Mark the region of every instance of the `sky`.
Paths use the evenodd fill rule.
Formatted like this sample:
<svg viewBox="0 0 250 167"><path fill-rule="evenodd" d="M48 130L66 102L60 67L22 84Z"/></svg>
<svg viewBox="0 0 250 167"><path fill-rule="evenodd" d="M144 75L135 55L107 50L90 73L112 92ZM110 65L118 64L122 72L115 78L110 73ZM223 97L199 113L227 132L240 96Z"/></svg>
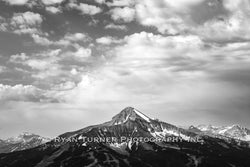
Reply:
<svg viewBox="0 0 250 167"><path fill-rule="evenodd" d="M127 106L132 106L147 115L175 125L182 126L205 124L211 124L216 126L238 124L250 128L250 122L250 19L250 0L244 0L78 0L0 0L0 138L6 138L26 131L49 137L54 137L62 133L79 129L87 126L104 122L109 120Z"/></svg>

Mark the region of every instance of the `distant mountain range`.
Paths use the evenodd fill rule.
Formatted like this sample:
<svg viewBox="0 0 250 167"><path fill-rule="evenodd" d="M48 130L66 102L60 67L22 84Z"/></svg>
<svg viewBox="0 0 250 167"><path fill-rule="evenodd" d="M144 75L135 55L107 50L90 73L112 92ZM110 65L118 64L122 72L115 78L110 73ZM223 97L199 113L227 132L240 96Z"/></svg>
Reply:
<svg viewBox="0 0 250 167"><path fill-rule="evenodd" d="M48 138L42 137L38 135L26 132L25 132L15 137L9 138L5 140L0 140L0 153L5 153L17 151L23 150L35 147L45 143L51 140Z"/></svg>
<svg viewBox="0 0 250 167"><path fill-rule="evenodd" d="M207 135L216 136L223 136L236 139L239 140L246 141L250 141L250 130L246 128L239 125L225 126L220 126L220 127L209 125L200 125L196 127L192 126L189 127L189 130L193 132L207 134Z"/></svg>
<svg viewBox="0 0 250 167"><path fill-rule="evenodd" d="M37 146L33 148L15 152L0 154L0 166L9 167L69 167L96 166L147 167L185 167L183 166L192 167L250 167L250 150L248 140L249 130L236 125L229 127L217 127L201 125L196 127L192 126L188 129L184 129L158 120L150 118L141 112L131 107L127 107L115 116L109 121L102 124L90 126L76 131L65 133L44 144Z"/></svg>

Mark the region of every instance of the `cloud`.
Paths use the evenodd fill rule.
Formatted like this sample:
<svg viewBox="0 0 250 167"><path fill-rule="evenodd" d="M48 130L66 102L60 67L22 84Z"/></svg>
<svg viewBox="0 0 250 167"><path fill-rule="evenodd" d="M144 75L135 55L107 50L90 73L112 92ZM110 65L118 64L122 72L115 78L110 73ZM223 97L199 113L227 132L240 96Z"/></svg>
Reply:
<svg viewBox="0 0 250 167"><path fill-rule="evenodd" d="M73 69L69 72L73 75L77 75L79 72L74 68L71 68Z"/></svg>
<svg viewBox="0 0 250 167"><path fill-rule="evenodd" d="M20 53L22 54L11 55L9 61L12 62L19 62L27 60L29 57L24 53Z"/></svg>
<svg viewBox="0 0 250 167"><path fill-rule="evenodd" d="M202 41L196 36L170 36L166 37L145 32L136 33L119 40L118 46L112 47L113 49L103 53L105 57L113 57L109 62L92 75L83 75L81 80L74 89L73 89L64 96L66 101L77 103L77 105L85 105L83 104L79 104L79 99L84 100L86 105L89 105L95 102L103 105L112 103L131 104L135 104L134 103L143 105L146 100L155 101L151 98L164 96L162 92L165 88L169 89L173 88L177 81L176 76L180 81L185 78L190 79L198 77L203 77L204 75L200 68L189 70L186 68L193 65L196 61L199 62L199 58L196 58L192 53L199 53L203 45ZM111 37L108 36L97 39L96 42L108 45L112 43L114 39ZM103 96L96 97L97 92L102 92ZM184 68L183 64L178 64L179 60L186 64ZM183 69L179 71L174 70L178 68ZM168 100L172 100L169 97ZM134 99L137 102L133 102Z"/></svg>
<svg viewBox="0 0 250 167"><path fill-rule="evenodd" d="M119 25L111 23L107 25L106 24L105 29L109 29L122 30L127 30L127 27L124 25Z"/></svg>
<svg viewBox="0 0 250 167"><path fill-rule="evenodd" d="M11 20L11 25L16 26L20 26L25 25L30 26L34 26L38 24L41 24L43 20L41 15L37 13L30 12L26 12L24 13L18 13L14 14L14 15Z"/></svg>
<svg viewBox="0 0 250 167"><path fill-rule="evenodd" d="M47 60L49 59L45 60L34 59L30 59L28 60L24 63L34 69L43 70L52 69L50 70L55 72L55 70L51 70L56 67L54 63L55 60L49 60L51 61ZM52 75L54 75L53 73ZM55 67L52 67L53 66Z"/></svg>
<svg viewBox="0 0 250 167"><path fill-rule="evenodd" d="M48 6L47 8L46 6L46 10L51 13L55 14L62 13L62 10L60 8L52 6Z"/></svg>
<svg viewBox="0 0 250 167"><path fill-rule="evenodd" d="M31 85L23 85L21 84L13 86L0 84L0 101L24 101L43 102L55 102L56 100L49 96L46 91L39 89Z"/></svg>
<svg viewBox="0 0 250 167"><path fill-rule="evenodd" d="M37 34L32 34L31 37L33 38L34 42L41 45L46 45L44 46L49 45L55 44L53 43L55 42L51 41L45 37L42 37Z"/></svg>
<svg viewBox="0 0 250 167"><path fill-rule="evenodd" d="M230 1L223 1L224 8L231 12L230 13L230 14L223 16L217 17L211 20L209 20L199 27L197 28L193 28L193 32L198 32L200 36L202 36L207 40L215 42L215 41L220 42L229 42L241 40L246 40L250 39L250 35L249 37L250 32L248 27L250 26L249 18L250 6L250 2L245 0L237 0L232 2Z"/></svg>
<svg viewBox="0 0 250 167"><path fill-rule="evenodd" d="M57 62L62 59L59 57L61 50L59 49L54 50L44 51L44 52L31 55L27 55L23 53L15 55L12 55L9 60L9 62L20 64L26 67L30 67L31 76L30 77L38 79L46 79L61 76L59 75L65 72L61 68L61 65ZM53 82L53 80L50 81Z"/></svg>
<svg viewBox="0 0 250 167"><path fill-rule="evenodd" d="M34 42L40 45L49 46L49 45L60 46L64 46L75 45L79 42L85 43L91 41L91 39L87 34L81 33L76 33L70 34L72 33L66 33L62 38L56 41L53 41L49 39L45 36L41 36L37 34L32 34L31 37L33 38Z"/></svg>
<svg viewBox="0 0 250 167"><path fill-rule="evenodd" d="M4 1L11 5L27 5L31 7L35 4L36 4L36 5L40 3L40 1L45 5L53 5L62 3L64 0L40 0L36 1L36 0L35 1L31 0L2 0Z"/></svg>
<svg viewBox="0 0 250 167"><path fill-rule="evenodd" d="M4 66L0 66L0 73L4 72L6 69L6 67Z"/></svg>
<svg viewBox="0 0 250 167"><path fill-rule="evenodd" d="M84 14L91 15L95 15L102 12L102 9L96 6L92 5L90 5L82 3L78 4L71 2L67 5L72 9L75 9L80 11L82 13L80 14L86 15Z"/></svg>
<svg viewBox="0 0 250 167"><path fill-rule="evenodd" d="M234 1L223 1L223 4L225 8L229 10L234 12L238 10L241 10L242 8L247 9L249 4L249 1L245 0L236 0Z"/></svg>
<svg viewBox="0 0 250 167"><path fill-rule="evenodd" d="M15 33L20 35L21 34L28 34L41 33L40 28L41 25L43 21L43 17L40 14L28 11L27 12L21 13L14 13L12 17L10 19L6 19L0 18L1 23L2 21L1 30L3 31L7 31Z"/></svg>
<svg viewBox="0 0 250 167"><path fill-rule="evenodd" d="M106 37L97 38L96 41L97 43L105 45L109 45L113 43L118 43L122 42L122 41L110 36L104 36Z"/></svg>
<svg viewBox="0 0 250 167"><path fill-rule="evenodd" d="M81 80L74 89L71 90L64 94L63 96L66 101L66 102L77 105L83 107L87 107L87 105L91 105L95 103L100 104L113 101L113 102L117 101L122 100L125 95L126 98L126 93L123 91L126 91L122 88L117 87L116 82L118 80L114 80L114 82L109 82L110 79L118 79L113 76L106 73L102 73L96 77L98 77L99 78L93 77L90 75L83 75ZM99 93L97 92L102 92L103 96L98 96L98 97L95 95ZM108 79L104 79L107 77L112 77ZM80 101L84 101L84 103L80 103ZM103 74L105 76L100 76ZM109 88L113 87L113 89ZM71 98L74 97L74 99Z"/></svg>
<svg viewBox="0 0 250 167"><path fill-rule="evenodd" d="M203 43L199 37L190 35L186 36L169 36L165 37L160 35L155 35L151 33L143 32L137 33L131 35L124 38L126 45L118 46L115 50L117 55L119 55L120 62L122 66L127 66L132 68L148 68L153 67L158 68L162 67L163 68L167 68L167 64L174 61L189 61L185 64L193 64L192 61L202 59L202 58L198 56L201 51L202 46L203 48ZM177 63L175 68L177 68L178 64ZM181 64L178 66L183 66ZM205 58L205 55L202 57Z"/></svg>
<svg viewBox="0 0 250 167"><path fill-rule="evenodd" d="M23 5L28 4L26 3L30 0L3 0L6 2L10 4L11 5Z"/></svg>
<svg viewBox="0 0 250 167"><path fill-rule="evenodd" d="M137 1L135 5L136 20L141 24L145 26L155 27L160 33L165 34L172 34L172 35L189 33L190 34L197 35L204 39L208 41L221 43L230 42L234 41L235 42L249 39L249 28L250 24L248 20L249 16L250 2L246 0L226 1L220 1L212 4L204 0L194 0L188 1L182 0L172 1L168 0L162 1L157 1L143 0L141 1ZM194 15L199 18L200 22L196 22Z"/></svg>
<svg viewBox="0 0 250 167"><path fill-rule="evenodd" d="M92 60L92 51L90 48L79 46L71 50L67 49L50 49L43 51L39 53L29 54L29 55L24 53L13 55L9 58L9 63L13 63L14 65L19 66L20 70L29 70L29 75L25 77L33 81L40 81L35 84L43 87L50 88L55 84L57 84L60 82L70 81L79 82L79 75L84 71L88 70L88 66L95 66L96 62L98 65L98 58Z"/></svg>
<svg viewBox="0 0 250 167"><path fill-rule="evenodd" d="M65 0L42 0L42 2L46 5L50 5L59 4L63 2Z"/></svg>
<svg viewBox="0 0 250 167"><path fill-rule="evenodd" d="M77 48L77 51L76 52L72 52L73 56L75 56L80 62L82 60L80 60L82 58L86 58L90 57L92 52L91 49L82 47ZM80 58L79 60L78 58Z"/></svg>
<svg viewBox="0 0 250 167"><path fill-rule="evenodd" d="M123 8L115 8L111 10L110 9L111 17L114 21L119 21L130 22L134 20L135 14L135 10L133 8L125 7Z"/></svg>
<svg viewBox="0 0 250 167"><path fill-rule="evenodd" d="M180 15L175 12L175 8L173 8L174 3L173 5L172 3L172 7L168 0L164 1L160 1L142 0L144 1L140 1L135 5L137 20L138 22L145 26L152 26L157 28L159 32L163 33L172 34L177 34L184 31L187 28L185 23L183 19Z"/></svg>
<svg viewBox="0 0 250 167"><path fill-rule="evenodd" d="M121 7L128 6L132 6L136 3L135 2L134 0L112 0L114 1L109 2L111 1L107 2L107 4L108 6L113 7Z"/></svg>
<svg viewBox="0 0 250 167"><path fill-rule="evenodd" d="M165 2L164 3L173 8L175 9L173 10L190 10L188 9L194 5L196 5L202 2L204 2L204 0L188 0L190 1L183 0L179 0L173 1L169 0L165 0Z"/></svg>
<svg viewBox="0 0 250 167"><path fill-rule="evenodd" d="M1 16L0 17L0 31L7 31L7 28L8 24L6 23L6 19Z"/></svg>
<svg viewBox="0 0 250 167"><path fill-rule="evenodd" d="M53 90L62 91L70 90L76 87L76 86L75 82L69 81L68 81L61 83L53 86L52 90L53 88Z"/></svg>
<svg viewBox="0 0 250 167"><path fill-rule="evenodd" d="M100 4L104 4L105 2L105 0L96 0L94 1Z"/></svg>
<svg viewBox="0 0 250 167"><path fill-rule="evenodd" d="M64 39L72 42L83 41L85 42L91 40L89 36L87 34L81 33L72 33L74 34L70 33L66 33L68 34L65 34Z"/></svg>

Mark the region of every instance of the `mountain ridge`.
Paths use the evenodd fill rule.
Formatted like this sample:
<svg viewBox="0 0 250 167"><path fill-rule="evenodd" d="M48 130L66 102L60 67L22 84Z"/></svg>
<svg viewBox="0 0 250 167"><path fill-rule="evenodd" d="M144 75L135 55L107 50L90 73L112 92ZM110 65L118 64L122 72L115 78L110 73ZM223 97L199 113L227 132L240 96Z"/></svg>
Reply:
<svg viewBox="0 0 250 167"><path fill-rule="evenodd" d="M50 138L46 138L33 133L25 132L23 132L18 135L19 136L7 138L6 140L0 140L0 153L6 153L15 151L19 151L23 150L28 149L39 146L40 145L50 141L51 140Z"/></svg>
<svg viewBox="0 0 250 167"><path fill-rule="evenodd" d="M249 167L250 163L250 149L245 142L237 142L233 139L227 140L203 134L196 133L155 119L151 119L136 109L130 107L124 109L116 115L109 121L102 124L89 126L72 132L66 132L55 139L63 138L68 139L72 138L77 140L65 140L59 141L54 139L46 143L31 149L4 154L0 154L0 166L13 167L68 167L95 166L136 167L141 166L150 167L160 167L164 166L169 167L196 167L200 166L227 167L237 166L245 167ZM173 141L149 141L145 142L129 140L129 141L108 141L103 142L87 141L81 139L88 138L107 138L114 137L118 138L122 136L137 138L139 137L156 139L157 138L165 139L170 138L176 139ZM204 142L189 142L188 137L201 137ZM183 140L175 140L181 138Z"/></svg>
<svg viewBox="0 0 250 167"><path fill-rule="evenodd" d="M199 125L195 127L190 125L189 130L193 131L195 128L197 133L204 133L209 135L210 134L215 135L219 135L236 139L244 141L249 141L250 143L250 130L245 127L241 126L237 124L232 125L228 126L220 126L206 125L202 124L204 125Z"/></svg>

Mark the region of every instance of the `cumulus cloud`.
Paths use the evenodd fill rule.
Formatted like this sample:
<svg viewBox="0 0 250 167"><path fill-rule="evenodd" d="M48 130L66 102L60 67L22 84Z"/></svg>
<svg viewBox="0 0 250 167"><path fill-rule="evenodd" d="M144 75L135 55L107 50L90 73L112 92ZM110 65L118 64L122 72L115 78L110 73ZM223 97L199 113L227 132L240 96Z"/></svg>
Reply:
<svg viewBox="0 0 250 167"><path fill-rule="evenodd" d="M224 42L229 41L237 41L240 39L245 40L249 39L249 20L248 22L249 14L249 9L250 5L249 1L245 0L227 1L220 1L212 4L204 0L196 0L188 1L182 0L172 1L168 0L162 1L157 1L144 0L140 1L136 1L135 7L136 19L139 23L145 26L149 26L157 28L158 31L163 34L184 34L187 32L191 34L195 34L200 36L206 40ZM195 23L193 16L195 12L195 17L199 16L201 20L203 17L205 22ZM220 11L215 12L215 8L220 7ZM194 11L197 9L203 9L204 7L204 12L202 11ZM210 4L205 7L206 3ZM224 12L223 14L222 9Z"/></svg>
<svg viewBox="0 0 250 167"><path fill-rule="evenodd" d="M173 34L177 34L183 31L187 28L185 23L183 19L180 15L175 12L175 8L173 8L172 9L173 3L171 7L168 0L161 2L163 1L160 1L142 0L144 1L138 1L138 2L135 7L136 11L137 20L143 25L148 26L152 26L157 28L159 32L164 33Z"/></svg>
<svg viewBox="0 0 250 167"><path fill-rule="evenodd" d="M39 4L40 1L45 5L53 5L62 3L64 0L42 0L37 1L29 0L2 0L4 1L11 5L26 5L31 7L32 6L36 4L36 5Z"/></svg>
<svg viewBox="0 0 250 167"><path fill-rule="evenodd" d="M79 42L87 42L91 41L91 39L87 34L81 33L76 33L70 34L72 33L66 33L61 39L54 41L49 39L45 36L41 36L37 34L32 34L31 37L33 38L34 42L40 45L49 46L47 45L61 46L65 46L74 45Z"/></svg>
<svg viewBox="0 0 250 167"><path fill-rule="evenodd" d="M199 58L195 57L193 53L199 53L203 45L202 41L196 36L170 36L166 37L145 32L141 32L130 35L119 41L119 43L112 51L108 51L105 56L113 55L115 57L97 72L93 77L84 75L81 82L73 89L65 95L66 101L70 101L80 99L85 99L86 105L93 102L107 103L111 102L114 103L119 101L119 103L132 103L133 99L137 99L136 102L140 102L144 104L143 101L151 100L152 96L159 94L163 95L160 93L166 85L173 87L176 77L183 78L202 77L203 73L199 67L196 68L191 66L195 65L195 61L199 62ZM98 39L95 41L104 44L110 44L114 39L111 37L106 36ZM108 91L102 97L95 97L95 93ZM181 68L178 73L177 68ZM158 80L159 76L163 79ZM79 98L70 98L74 96ZM183 64L187 64L184 67ZM185 73L182 71L188 71ZM167 79L168 83L165 82Z"/></svg>
<svg viewBox="0 0 250 167"><path fill-rule="evenodd" d="M107 2L108 7L109 6L114 7L121 7L128 6L132 6L136 3L135 2L134 0L112 0L114 1L109 2L111 1Z"/></svg>
<svg viewBox="0 0 250 167"><path fill-rule="evenodd" d="M75 56L80 62L81 60L81 58L86 58L90 57L92 52L91 49L82 47L78 47L76 52L72 52L73 56Z"/></svg>
<svg viewBox="0 0 250 167"><path fill-rule="evenodd" d="M34 69L43 70L51 69L52 72L52 68L55 68L55 66L53 65L56 65L52 63L54 62L53 60L49 61L47 58L47 60L32 59L28 60L24 63ZM54 66L54 67L50 67L53 66Z"/></svg>
<svg viewBox="0 0 250 167"><path fill-rule="evenodd" d="M31 54L27 54L23 53L14 55L11 56L9 60L10 63L18 64L20 69L28 70L29 74L28 78L32 80L42 80L36 84L45 86L50 89L54 84L58 84L58 82L73 81L79 81L79 75L82 71L87 70L87 65L94 66L98 60L92 62L92 51L90 48L78 46L72 50L64 49L50 49L39 53Z"/></svg>
<svg viewBox="0 0 250 167"><path fill-rule="evenodd" d="M105 0L96 0L94 1L100 4L104 4L105 2Z"/></svg>
<svg viewBox="0 0 250 167"><path fill-rule="evenodd" d="M112 54L117 55L117 59L115 59L115 63L122 69L123 68L129 69L132 71L136 70L161 69L176 76L191 77L203 76L204 74L211 75L209 68L210 69L215 69L232 68L234 66L247 64L250 60L248 55L250 48L249 43L246 42L242 43L228 44L224 46L211 45L207 47L205 42L199 36L193 35L186 35L170 36L156 35L152 33L142 32L141 33L137 33L127 36L123 39L123 43L114 48L113 52L109 52Z"/></svg>
<svg viewBox="0 0 250 167"><path fill-rule="evenodd" d="M249 19L250 6L250 2L246 0L238 0L234 1L223 1L224 8L230 11L230 15L222 16L209 20L199 27L193 29L206 39L212 41L226 42L227 41L236 41L239 39L248 39L250 38L249 34L250 34L249 28L250 24Z"/></svg>
<svg viewBox="0 0 250 167"><path fill-rule="evenodd" d="M119 25L111 23L107 25L106 24L105 29L109 29L122 30L127 30L127 27L124 25Z"/></svg>
<svg viewBox="0 0 250 167"><path fill-rule="evenodd" d="M70 33L66 33L68 34L65 34L64 39L72 42L83 41L85 42L91 40L89 36L87 34L81 33L72 33L74 34Z"/></svg>
<svg viewBox="0 0 250 167"><path fill-rule="evenodd" d="M18 62L27 60L29 57L24 53L20 53L22 54L11 55L9 61L12 62Z"/></svg>
<svg viewBox="0 0 250 167"><path fill-rule="evenodd" d="M168 61L169 63L175 60L177 61L187 61L186 64L193 64L190 59L205 59L205 54L203 57L199 57L203 43L199 37L190 35L186 36L170 36L164 37L160 35L155 35L151 33L142 32L140 33L136 33L129 36L125 37L126 44L116 48L116 53L122 61L120 62L122 66L131 66L131 68L144 68L149 67L147 68L154 67L167 67ZM179 65L176 64L175 68ZM132 60L131 61L126 60Z"/></svg>
<svg viewBox="0 0 250 167"><path fill-rule="evenodd" d="M97 38L96 41L97 43L105 45L109 45L113 43L119 43L123 41L110 36L104 36L106 37Z"/></svg>
<svg viewBox="0 0 250 167"><path fill-rule="evenodd" d="M46 5L52 5L61 3L65 0L42 0L42 2Z"/></svg>
<svg viewBox="0 0 250 167"><path fill-rule="evenodd" d="M6 19L1 16L0 17L0 31L7 31L7 28L8 24L6 23Z"/></svg>
<svg viewBox="0 0 250 167"><path fill-rule="evenodd" d="M28 34L41 33L40 28L41 25L43 21L43 17L40 14L28 11L27 12L21 13L14 13L12 17L9 19L1 19L0 17L0 21L2 21L2 23L1 27L2 31L9 31L18 34Z"/></svg>
<svg viewBox="0 0 250 167"><path fill-rule="evenodd" d="M10 4L11 5L24 5L30 0L3 0L6 2Z"/></svg>
<svg viewBox="0 0 250 167"><path fill-rule="evenodd" d="M53 86L52 90L53 88L53 90L62 91L70 90L76 87L76 86L75 82L69 81L68 81L61 83Z"/></svg>
<svg viewBox="0 0 250 167"><path fill-rule="evenodd" d="M123 8L115 8L110 11L111 15L111 18L115 21L119 21L130 22L134 20L135 14L135 10L133 8L125 7Z"/></svg>
<svg viewBox="0 0 250 167"><path fill-rule="evenodd" d="M24 101L43 102L56 102L56 99L54 99L48 95L46 91L39 89L31 85L23 85L21 84L13 86L0 84L0 101Z"/></svg>
<svg viewBox="0 0 250 167"><path fill-rule="evenodd" d="M29 67L33 70L30 70L31 74L30 78L31 77L38 79L48 79L46 78L61 76L59 75L65 72L61 69L61 65L57 62L62 59L59 57L61 50L59 49L55 49L57 50L51 50L40 53L29 55L27 55L23 53L15 55L12 55L9 60L10 62L20 64L27 67Z"/></svg>
<svg viewBox="0 0 250 167"><path fill-rule="evenodd" d="M46 45L44 46L48 45L52 45L53 43L53 41L51 41L45 37L43 37L37 34L32 34L31 37L33 38L34 42L41 45Z"/></svg>
<svg viewBox="0 0 250 167"><path fill-rule="evenodd" d="M39 24L41 24L43 20L41 15L37 13L30 12L27 12L23 13L18 13L14 14L14 15L11 20L11 24L14 26L18 26L22 25L33 26Z"/></svg>
<svg viewBox="0 0 250 167"><path fill-rule="evenodd" d="M77 4L73 2L72 2L68 4L69 7L73 9L79 10L83 15L87 14L88 15L95 15L103 11L102 10L102 9L98 7L93 5L89 5L84 3Z"/></svg>
<svg viewBox="0 0 250 167"><path fill-rule="evenodd" d="M77 75L79 73L76 68L72 68L70 72L72 75Z"/></svg>
<svg viewBox="0 0 250 167"><path fill-rule="evenodd" d="M52 6L48 6L47 8L46 6L46 10L51 13L55 14L60 13L62 13L62 10L60 8Z"/></svg>

